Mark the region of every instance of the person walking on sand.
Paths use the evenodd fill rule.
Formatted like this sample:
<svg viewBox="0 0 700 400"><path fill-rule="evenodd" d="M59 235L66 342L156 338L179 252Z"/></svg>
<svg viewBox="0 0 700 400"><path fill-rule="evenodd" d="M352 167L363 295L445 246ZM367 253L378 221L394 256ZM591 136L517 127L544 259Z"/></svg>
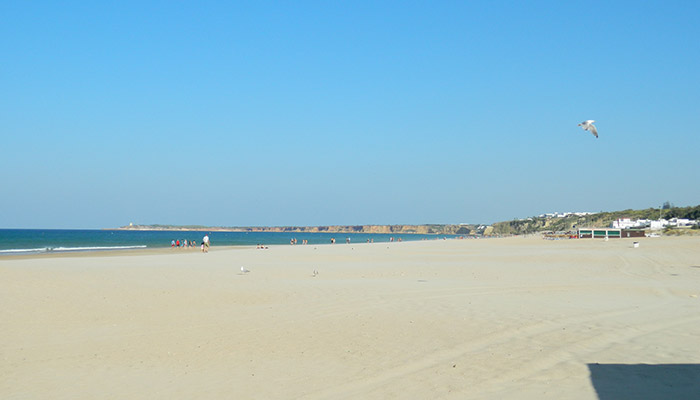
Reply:
<svg viewBox="0 0 700 400"><path fill-rule="evenodd" d="M209 236L205 234L204 238L203 239L203 252L207 253L210 246L210 241Z"/></svg>

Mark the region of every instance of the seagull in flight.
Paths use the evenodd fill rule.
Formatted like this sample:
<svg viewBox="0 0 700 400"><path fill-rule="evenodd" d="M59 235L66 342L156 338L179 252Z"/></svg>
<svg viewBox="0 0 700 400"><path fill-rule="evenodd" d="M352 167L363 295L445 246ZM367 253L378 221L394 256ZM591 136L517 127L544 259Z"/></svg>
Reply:
<svg viewBox="0 0 700 400"><path fill-rule="evenodd" d="M590 132L591 133L598 139L598 135L596 127L592 124L596 121L592 120L587 120L577 125L579 126L583 129Z"/></svg>

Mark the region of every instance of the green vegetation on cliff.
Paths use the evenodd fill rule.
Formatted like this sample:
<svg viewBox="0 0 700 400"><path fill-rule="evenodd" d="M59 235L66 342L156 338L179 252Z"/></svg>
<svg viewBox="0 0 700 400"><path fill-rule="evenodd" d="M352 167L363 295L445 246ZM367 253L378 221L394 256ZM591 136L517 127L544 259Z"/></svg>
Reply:
<svg viewBox="0 0 700 400"><path fill-rule="evenodd" d="M495 234L504 235L516 235L529 234L544 231L558 231L563 232L572 230L576 227L608 227L614 220L628 218L633 220L640 219L655 220L659 219L684 218L696 220L700 219L700 205L692 207L674 207L665 209L651 208L640 210L629 210L609 212L603 212L581 216L571 215L562 218L550 217L532 217L527 219L499 222L493 225Z"/></svg>

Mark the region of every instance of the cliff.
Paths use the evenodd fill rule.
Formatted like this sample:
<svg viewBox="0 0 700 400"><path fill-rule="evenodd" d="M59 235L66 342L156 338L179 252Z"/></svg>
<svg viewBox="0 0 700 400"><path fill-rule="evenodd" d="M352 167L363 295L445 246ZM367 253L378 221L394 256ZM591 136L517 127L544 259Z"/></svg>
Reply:
<svg viewBox="0 0 700 400"><path fill-rule="evenodd" d="M428 224L424 225L341 225L305 227L297 226L267 227L209 227L197 225L180 226L168 225L131 225L117 228L121 230L162 230L175 231L180 230L211 231L252 232L290 232L331 233L362 233L385 234L426 234L467 235L472 235L483 234L484 226L470 225L457 225Z"/></svg>
<svg viewBox="0 0 700 400"><path fill-rule="evenodd" d="M621 218L642 219L677 218L700 219L700 206L692 207L671 207L667 209L652 208L640 210L629 210L599 213L580 216L572 215L565 217L534 217L510 221L498 222L490 226L471 224L459 224L385 225L340 225L304 227L298 226L266 227L211 227L196 225L177 226L173 225L131 225L118 228L123 230L214 231L253 232L309 232L348 233L405 234L468 235L520 235L546 231L570 231L576 227L608 227L611 222Z"/></svg>

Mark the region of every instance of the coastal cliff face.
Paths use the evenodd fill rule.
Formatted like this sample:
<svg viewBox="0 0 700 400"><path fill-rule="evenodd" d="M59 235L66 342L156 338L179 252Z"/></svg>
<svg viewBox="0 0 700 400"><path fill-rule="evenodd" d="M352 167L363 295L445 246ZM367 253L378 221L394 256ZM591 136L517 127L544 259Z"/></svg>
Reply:
<svg viewBox="0 0 700 400"><path fill-rule="evenodd" d="M359 225L345 226L341 225L306 227L291 226L281 227L215 227L191 226L147 225L131 225L118 228L122 230L196 230L219 231L250 232L299 232L322 233L363 233L386 234L431 234L462 235L475 235L481 233L476 225L449 225L432 224L428 225Z"/></svg>
<svg viewBox="0 0 700 400"><path fill-rule="evenodd" d="M213 231L248 232L298 232L351 233L402 234L468 235L498 236L509 235L522 235L545 231L568 231L577 227L599 227L608 226L612 221L622 218L642 219L673 218L684 218L696 220L700 219L700 205L688 207L672 207L660 210L652 208L640 210L629 210L597 213L580 216L574 215L561 218L557 217L538 217L509 221L497 222L490 226L471 224L452 225L448 224L400 225L341 225L306 227L293 226L279 227L211 227L195 225L182 226L164 225L136 225L132 224L117 229L126 230ZM692 233L700 232L700 225L696 225L694 229L685 231Z"/></svg>

